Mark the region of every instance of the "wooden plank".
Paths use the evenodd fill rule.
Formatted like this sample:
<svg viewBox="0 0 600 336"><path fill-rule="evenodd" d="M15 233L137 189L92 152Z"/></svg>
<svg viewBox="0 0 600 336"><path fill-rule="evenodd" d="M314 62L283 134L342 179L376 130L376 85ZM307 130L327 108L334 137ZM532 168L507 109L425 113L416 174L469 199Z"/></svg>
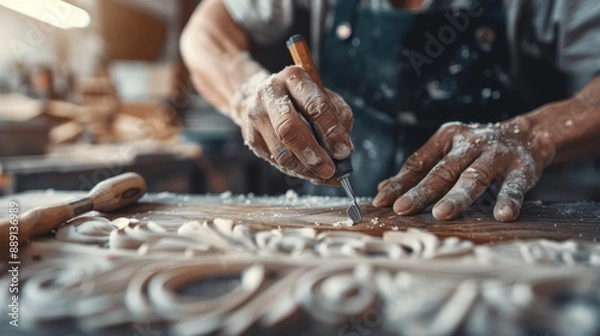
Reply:
<svg viewBox="0 0 600 336"><path fill-rule="evenodd" d="M173 231L186 221L222 218L232 219L236 224L244 224L255 230L276 229L280 227L312 227L320 231L327 230L342 230L360 232L377 236L388 230L404 230L411 227L423 229L442 237L454 236L480 243L499 242L520 239L542 239L561 240L573 239L597 242L600 238L600 203L578 203L544 204L537 202L526 203L518 221L510 223L501 223L494 220L491 214L492 207L479 205L471 208L461 217L453 221L438 221L428 212L414 216L396 216L390 208L380 209L375 208L366 200L362 200L361 207L364 213L364 221L357 226L345 227L347 200L343 198L282 196L278 197L214 196L196 196L162 193L148 195L139 203L106 216L110 218L125 217L132 217L147 221L152 220ZM30 192L0 199L1 215L6 215L6 208L1 204L8 204L8 200L15 199L20 203L22 211L37 205L59 202L83 194L79 193L57 192L50 193L38 192Z"/></svg>

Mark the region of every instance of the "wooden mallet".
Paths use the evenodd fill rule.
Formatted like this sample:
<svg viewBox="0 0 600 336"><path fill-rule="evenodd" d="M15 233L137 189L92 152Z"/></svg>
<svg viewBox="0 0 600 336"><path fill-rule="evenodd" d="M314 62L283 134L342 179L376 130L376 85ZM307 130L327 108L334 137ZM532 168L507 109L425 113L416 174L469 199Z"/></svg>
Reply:
<svg viewBox="0 0 600 336"><path fill-rule="evenodd" d="M7 219L0 220L0 257L4 260L9 252L9 243L16 240L21 243L36 235L46 234L68 220L72 218L93 210L104 212L109 212L119 209L135 202L145 194L147 187L145 181L139 174L129 172L107 179L96 185L87 196L75 199L68 202L38 207L32 209L16 217L12 216Z"/></svg>

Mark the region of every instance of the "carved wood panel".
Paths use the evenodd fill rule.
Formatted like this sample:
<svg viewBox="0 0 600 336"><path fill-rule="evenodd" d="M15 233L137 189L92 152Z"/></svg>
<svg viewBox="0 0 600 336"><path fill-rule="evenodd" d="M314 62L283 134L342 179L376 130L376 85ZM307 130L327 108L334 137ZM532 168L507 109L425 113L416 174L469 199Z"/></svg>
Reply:
<svg viewBox="0 0 600 336"><path fill-rule="evenodd" d="M58 230L55 236L30 243L22 256L25 267L20 275L23 311L22 326L26 330L52 330L58 328L79 332L103 334L117 330L129 335L276 334L305 335L424 335L480 334L516 335L545 334L594 335L600 331L600 244L579 241L525 240L481 246L455 237L440 238L420 229L385 230L380 237L342 230L320 232L312 227L288 227L260 230L234 220L219 217L168 224L142 219L120 217L112 220L92 214L72 221ZM0 287L7 288L10 277L4 276ZM3 291L2 303L9 299Z"/></svg>

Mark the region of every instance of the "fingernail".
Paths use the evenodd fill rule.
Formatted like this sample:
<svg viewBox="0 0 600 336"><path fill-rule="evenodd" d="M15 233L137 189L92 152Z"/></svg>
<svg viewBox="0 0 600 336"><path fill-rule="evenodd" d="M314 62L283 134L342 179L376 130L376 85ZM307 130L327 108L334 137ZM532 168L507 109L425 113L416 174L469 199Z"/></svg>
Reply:
<svg viewBox="0 0 600 336"><path fill-rule="evenodd" d="M398 214L403 214L410 210L413 206L414 204L412 200L408 198L404 197L401 197L395 202L394 207L394 211Z"/></svg>
<svg viewBox="0 0 600 336"><path fill-rule="evenodd" d="M350 154L350 149L346 144L342 143L337 143L334 148L334 153L333 153L337 160L338 159L343 159L349 156Z"/></svg>
<svg viewBox="0 0 600 336"><path fill-rule="evenodd" d="M497 217L498 220L503 221L512 220L514 217L514 213L513 209L510 205L506 204L502 206L498 212Z"/></svg>
<svg viewBox="0 0 600 336"><path fill-rule="evenodd" d="M324 179L328 179L332 177L335 172L335 168L332 163L327 162L325 162L318 165L316 169L319 176Z"/></svg>
<svg viewBox="0 0 600 336"><path fill-rule="evenodd" d="M444 219L450 216L452 213L454 209L454 205L452 202L448 201L444 201L436 205L433 209L433 214L436 219Z"/></svg>

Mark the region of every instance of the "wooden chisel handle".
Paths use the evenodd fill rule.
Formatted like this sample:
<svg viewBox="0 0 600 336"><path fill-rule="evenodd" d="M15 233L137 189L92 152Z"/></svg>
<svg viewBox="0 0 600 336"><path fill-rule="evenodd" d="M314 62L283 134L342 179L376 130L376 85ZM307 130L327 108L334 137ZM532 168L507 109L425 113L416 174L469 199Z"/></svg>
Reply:
<svg viewBox="0 0 600 336"><path fill-rule="evenodd" d="M17 241L21 243L33 236L47 233L72 218L93 210L104 212L113 211L135 202L145 194L147 188L144 179L136 173L126 173L105 180L95 186L87 196L62 203L34 208L21 215L12 214L9 218L0 220L0 255L2 260L6 258L11 242Z"/></svg>
<svg viewBox="0 0 600 336"><path fill-rule="evenodd" d="M326 91L324 87L319 74L314 63L310 50L303 36L299 35L293 35L287 42L287 46L289 50L295 65L300 66L307 71L311 78L319 87L322 91Z"/></svg>

